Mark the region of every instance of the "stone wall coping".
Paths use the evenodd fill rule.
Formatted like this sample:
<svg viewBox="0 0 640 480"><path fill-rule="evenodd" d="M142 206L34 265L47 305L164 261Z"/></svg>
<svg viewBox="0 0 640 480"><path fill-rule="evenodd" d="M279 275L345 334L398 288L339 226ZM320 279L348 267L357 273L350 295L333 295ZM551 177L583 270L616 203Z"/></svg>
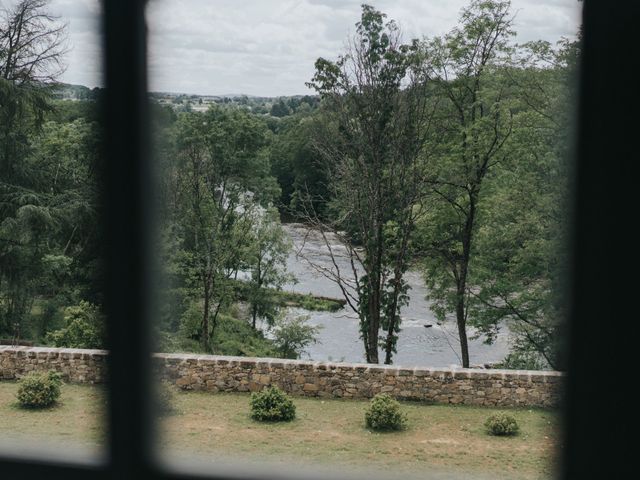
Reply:
<svg viewBox="0 0 640 480"><path fill-rule="evenodd" d="M213 355L178 353L153 353L154 358L178 362L187 361L209 364L267 365L275 368L280 367L284 368L297 366L315 370L358 370L370 372L384 372L391 375L413 375L417 374L423 376L450 376L454 378L495 378L499 376L504 379L517 378L542 378L563 377L565 373L557 371L545 371L490 369L474 369L392 365L386 365L359 363L333 362L322 362L303 360L294 360L274 358L225 356ZM56 356L75 354L91 356L108 356L107 350L40 347L16 346L0 346L0 355L4 352L27 355L32 354L46 354Z"/></svg>
<svg viewBox="0 0 640 480"><path fill-rule="evenodd" d="M26 354L31 353L46 353L54 355L59 354L74 354L97 355L108 355L108 351L104 350L96 349L61 348L47 347L16 346L3 345L0 348L0 354L4 352L21 352Z"/></svg>

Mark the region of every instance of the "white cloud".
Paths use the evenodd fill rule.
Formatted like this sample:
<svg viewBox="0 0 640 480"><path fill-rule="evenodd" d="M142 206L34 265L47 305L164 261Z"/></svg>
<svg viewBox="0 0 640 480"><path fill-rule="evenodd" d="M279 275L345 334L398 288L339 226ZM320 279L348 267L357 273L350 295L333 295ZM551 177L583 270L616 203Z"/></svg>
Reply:
<svg viewBox="0 0 640 480"><path fill-rule="evenodd" d="M150 0L148 7L150 89L204 94L241 93L270 96L309 93L304 84L313 74L313 64L319 56L334 58L341 52L347 36L354 31L359 17L361 0ZM69 21L70 41L73 47L63 81L93 86L100 83L100 42L96 17L99 11L99 0L52 0L52 9ZM513 10L516 15L515 25L519 42L542 39L554 42L563 36L574 36L578 27L581 4L576 0L512 0ZM461 8L467 4L468 0L369 0L371 4L399 23L406 38L440 35L455 26Z"/></svg>

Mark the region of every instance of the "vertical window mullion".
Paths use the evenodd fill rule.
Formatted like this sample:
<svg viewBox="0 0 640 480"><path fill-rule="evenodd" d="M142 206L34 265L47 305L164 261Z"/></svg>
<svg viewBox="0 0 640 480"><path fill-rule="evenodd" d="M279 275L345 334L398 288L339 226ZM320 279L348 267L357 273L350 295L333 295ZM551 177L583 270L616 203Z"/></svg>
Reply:
<svg viewBox="0 0 640 480"><path fill-rule="evenodd" d="M637 249L633 226L637 221L637 174L631 172L637 165L638 112L640 108L636 73L640 67L637 27L640 22L640 6L637 1L600 2L585 1L583 16L584 39L581 67L576 171L573 176L575 183L575 206L572 248L572 294L568 344L568 377L564 412L565 438L562 456L564 460L562 478L617 478L626 476L637 450L633 448L631 418L635 403L627 368L637 364L637 336L630 333L632 322L637 321L637 311L630 314L637 296L637 273L631 265Z"/></svg>
<svg viewBox="0 0 640 480"><path fill-rule="evenodd" d="M150 413L147 407L150 353L146 322L147 312L148 246L150 210L149 179L151 178L147 154L146 46L145 39L144 2L140 0L104 0L103 5L103 20L105 63L106 97L104 103L106 127L106 181L104 194L107 232L106 243L106 276L105 293L108 318L108 347L110 351L109 375L110 447L110 460L114 478L134 478L148 470L150 463L150 444L148 432L150 425Z"/></svg>

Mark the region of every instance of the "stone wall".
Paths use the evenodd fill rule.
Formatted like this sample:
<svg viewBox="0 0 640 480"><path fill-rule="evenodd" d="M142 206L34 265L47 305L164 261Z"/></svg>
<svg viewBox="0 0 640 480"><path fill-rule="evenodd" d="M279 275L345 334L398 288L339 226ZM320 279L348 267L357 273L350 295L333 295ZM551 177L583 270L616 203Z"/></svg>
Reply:
<svg viewBox="0 0 640 480"><path fill-rule="evenodd" d="M106 375L107 352L103 350L95 350L37 347L22 347L0 346L0 380L13 379L19 378L32 371L43 371L54 370L61 373L66 381L82 383L101 383L105 381Z"/></svg>
<svg viewBox="0 0 640 480"><path fill-rule="evenodd" d="M315 397L368 398L380 392L386 392L399 399L427 401L435 403L498 406L530 406L553 407L558 405L563 375L557 372L498 370L415 368L362 364L329 363L275 359L183 354L154 354L154 363L160 375L183 389L217 392L242 392L257 391L269 385L275 385L294 395ZM53 369L61 372L69 381L97 383L104 381L106 352L93 350L55 349L19 347L0 347L0 379L18 378L29 371Z"/></svg>

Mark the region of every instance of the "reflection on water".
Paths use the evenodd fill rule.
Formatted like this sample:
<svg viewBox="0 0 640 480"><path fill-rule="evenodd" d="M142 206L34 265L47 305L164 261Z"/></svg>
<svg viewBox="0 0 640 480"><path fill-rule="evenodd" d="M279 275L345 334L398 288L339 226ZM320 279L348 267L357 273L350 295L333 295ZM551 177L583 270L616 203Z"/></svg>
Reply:
<svg viewBox="0 0 640 480"><path fill-rule="evenodd" d="M457 330L454 320L449 320L440 326L429 308L429 302L425 299L426 291L421 275L416 271L407 272L406 279L411 287L409 304L401 311L402 323L398 343L398 353L393 357L396 365L447 366L460 364ZM317 344L309 346L304 357L319 361L364 362L363 346L359 336L357 315L349 307L337 312L310 312L300 309L291 309L291 313L309 315L311 324L322 327ZM285 286L285 290L337 298L343 298L337 285L310 266L308 262L296 256L296 250L302 247L304 255L328 270L333 268L325 245L319 234L310 233L300 224L288 224L284 226L294 244L294 249L288 257L287 269L296 276L298 283ZM485 345L482 338L469 340L471 364L480 364L501 361L508 352L509 334L505 326L492 345ZM337 264L343 274L351 271L345 249L336 241L331 247L337 255Z"/></svg>

